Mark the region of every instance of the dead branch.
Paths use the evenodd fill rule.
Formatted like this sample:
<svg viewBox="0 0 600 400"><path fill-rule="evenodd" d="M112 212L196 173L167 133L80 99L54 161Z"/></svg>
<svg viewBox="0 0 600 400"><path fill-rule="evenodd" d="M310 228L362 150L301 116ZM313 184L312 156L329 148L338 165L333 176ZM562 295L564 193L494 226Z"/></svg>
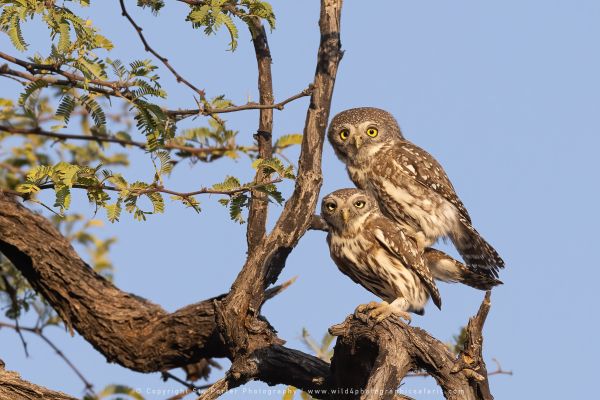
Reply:
<svg viewBox="0 0 600 400"><path fill-rule="evenodd" d="M481 357L482 330L490 305L488 291L477 314L469 320L468 330L471 337L470 342L475 344L475 348L470 345L457 358L449 350L445 344L429 335L425 330L407 325L398 319L390 318L379 324L375 325L353 315L349 316L343 323L330 328L330 333L338 337L331 366L333 378L333 388L352 388L356 394L355 398L368 399L392 399L403 378L411 371L424 370L437 381L447 399L458 400L491 400L485 363Z"/></svg>
<svg viewBox="0 0 600 400"><path fill-rule="evenodd" d="M0 321L0 328L7 328L12 329L18 332L23 331L29 332L36 335L41 339L51 348L52 348L55 352L67 365L78 377L84 385L84 389L89 393L93 393L93 385L64 353L64 352L59 349L57 345L46 336L43 332L43 328L35 327L23 327L16 324L5 323Z"/></svg>

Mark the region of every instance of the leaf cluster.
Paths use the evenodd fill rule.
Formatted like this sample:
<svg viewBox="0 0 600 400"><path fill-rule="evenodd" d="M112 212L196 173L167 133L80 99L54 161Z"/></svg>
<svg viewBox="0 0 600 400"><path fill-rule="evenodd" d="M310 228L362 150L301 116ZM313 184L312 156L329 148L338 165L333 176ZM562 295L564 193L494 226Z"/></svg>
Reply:
<svg viewBox="0 0 600 400"><path fill-rule="evenodd" d="M239 1L231 0L206 0L192 6L187 18L192 24L193 28L203 28L205 33L209 35L214 33L224 26L227 30L230 36L229 50L233 51L237 48L239 35L238 29L232 17L237 17L250 26L252 17L266 21L273 30L275 26L275 17L271 5L266 2L258 0L243 0Z"/></svg>

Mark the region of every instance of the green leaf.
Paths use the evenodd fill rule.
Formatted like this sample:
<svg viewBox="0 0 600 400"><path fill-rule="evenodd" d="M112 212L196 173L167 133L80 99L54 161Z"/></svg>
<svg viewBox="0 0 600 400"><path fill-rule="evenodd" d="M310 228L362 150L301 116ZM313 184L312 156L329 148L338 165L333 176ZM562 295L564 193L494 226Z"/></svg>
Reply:
<svg viewBox="0 0 600 400"><path fill-rule="evenodd" d="M27 102L28 99L37 91L48 86L46 82L42 80L38 80L31 83L27 85L24 91L21 95L19 99L19 104L23 106L25 106Z"/></svg>
<svg viewBox="0 0 600 400"><path fill-rule="evenodd" d="M242 215L242 209L248 206L249 201L249 197L243 193L232 196L230 203L229 210L231 219L241 224L242 224L246 221Z"/></svg>
<svg viewBox="0 0 600 400"><path fill-rule="evenodd" d="M85 108L91 115L93 120L97 127L102 127L106 125L106 117L104 112L101 107L94 98L89 95L85 94L80 97L80 101Z"/></svg>
<svg viewBox="0 0 600 400"><path fill-rule="evenodd" d="M242 186L241 182L236 178L232 176L227 176L225 180L221 183L213 184L212 188L219 191L224 191L224 192L233 190L238 189Z"/></svg>
<svg viewBox="0 0 600 400"><path fill-rule="evenodd" d="M134 389L124 385L108 385L97 395L101 399L105 399L115 395L120 395L118 394L126 395L135 400L144 400L144 397Z"/></svg>
<svg viewBox="0 0 600 400"><path fill-rule="evenodd" d="M10 21L9 28L7 32L11 41L16 49L20 51L25 51L28 46L23 37L20 22L18 15L14 14L13 18Z"/></svg>
<svg viewBox="0 0 600 400"><path fill-rule="evenodd" d="M226 27L230 35L230 51L234 51L237 47L237 40L239 36L239 34L236 26L231 17L226 14L221 14L223 23Z"/></svg>
<svg viewBox="0 0 600 400"><path fill-rule="evenodd" d="M32 194L37 192L41 189L36 185L31 183L22 183L17 186L16 189L18 192L26 194Z"/></svg>
<svg viewBox="0 0 600 400"><path fill-rule="evenodd" d="M79 166L70 164L65 162L60 162L52 168L52 180L68 187L72 187L76 183L78 178L77 174L81 168Z"/></svg>
<svg viewBox="0 0 600 400"><path fill-rule="evenodd" d="M66 186L55 186L55 190L56 198L54 205L54 207L59 207L62 211L67 210L70 206L71 200L71 196L70 189Z"/></svg>
<svg viewBox="0 0 600 400"><path fill-rule="evenodd" d="M287 134L289 135L284 135L279 138L273 146L279 149L283 149L293 145L299 145L302 143L303 135L301 134Z"/></svg>
<svg viewBox="0 0 600 400"><path fill-rule="evenodd" d="M70 37L70 28L69 24L65 21L59 24L59 35L58 50L63 53L65 53L69 50L71 42Z"/></svg>
<svg viewBox="0 0 600 400"><path fill-rule="evenodd" d="M188 15L186 19L190 21L199 25L205 25L207 22L207 18L210 10L210 6L206 5L202 5L202 6L193 9Z"/></svg>
<svg viewBox="0 0 600 400"><path fill-rule="evenodd" d="M114 204L110 204L105 206L107 217L111 223L112 222L119 221L120 215L122 210L121 203L121 199Z"/></svg>
<svg viewBox="0 0 600 400"><path fill-rule="evenodd" d="M280 177L290 179L294 179L295 177L293 173L293 166L285 167L281 161L277 158L265 159L261 159L259 158L252 163L252 167L257 170L261 170L268 174L277 173Z"/></svg>
<svg viewBox="0 0 600 400"><path fill-rule="evenodd" d="M170 157L169 153L165 151L156 152L160 162L159 175L168 175L171 173L174 166L173 162Z"/></svg>
<svg viewBox="0 0 600 400"><path fill-rule="evenodd" d="M65 127L69 122L70 117L76 105L76 101L73 97L69 95L65 95L60 102L57 108L56 112L56 116L61 117L64 122Z"/></svg>
<svg viewBox="0 0 600 400"><path fill-rule="evenodd" d="M151 202L153 207L153 213L155 214L160 213L164 213L164 200L161 193L157 192L150 192L152 193L147 193L146 196Z"/></svg>

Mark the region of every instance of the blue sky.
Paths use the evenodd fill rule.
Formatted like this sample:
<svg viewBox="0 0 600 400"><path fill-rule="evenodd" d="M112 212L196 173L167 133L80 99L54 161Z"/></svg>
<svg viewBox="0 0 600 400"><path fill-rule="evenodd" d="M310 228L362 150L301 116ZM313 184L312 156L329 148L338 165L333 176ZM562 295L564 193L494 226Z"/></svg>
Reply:
<svg viewBox="0 0 600 400"><path fill-rule="evenodd" d="M492 292L492 307L485 329L485 356L492 371L494 357L515 375L490 377L491 389L497 399L588 397L599 353L595 340L598 322L596 286L600 273L591 255L600 218L595 207L599 193L596 162L600 135L600 54L598 50L600 3L596 1L479 1L450 2L414 1L345 2L342 24L342 43L345 53L338 75L331 112L359 106L381 107L395 114L406 137L433 154L443 164L479 231L496 247L508 265L500 275L505 284ZM119 287L152 300L169 310L227 291L242 264L245 250L245 227L229 221L225 209L208 197L201 199L204 211L198 215L175 204L142 224L125 215L121 222L102 229L119 238L112 255ZM298 276L296 284L265 306L264 313L290 346L305 349L299 339L303 326L319 339L329 326L343 320L358 304L373 300L373 296L338 272L329 257L323 232L308 232L292 254L280 280ZM185 76L212 95L224 94L238 103L257 98L255 65L249 36L243 30L238 51L227 53L227 33L207 38L184 22L186 7L171 1L158 18L134 9L134 1L128 2L151 43ZM269 37L274 61L273 68L276 99L283 99L305 88L312 80L318 42L318 1L273 1L279 27ZM109 383L122 383L141 389L148 399L166 398L152 391L180 389L174 382L163 383L158 374L142 375L108 363L83 340L56 329L50 334L98 389ZM2 329L0 355L9 369L19 371L26 379L79 395L82 387L74 374L39 340L29 337L31 358L25 358L17 336ZM449 340L476 310L484 293L465 287L442 284L443 311L429 304L426 314L412 322L442 340ZM148 57L113 1L108 8L97 1L86 13L117 46L114 56L126 60ZM177 168L169 185L182 190L219 182L225 174L251 177L248 159ZM300 100L275 113L275 136L302 131L307 100ZM324 154L322 195L351 184L328 144ZM258 121L255 111L226 116L231 127L240 131L241 142L250 143ZM192 93L164 74L170 92L169 105L192 107ZM150 162L142 153L135 153L130 174L151 179ZM433 381L416 377L405 381L407 390L436 389ZM27 40L43 44L44 30L30 25L24 30ZM92 214L82 194L75 202L75 209ZM411 395L418 399L442 398L438 392ZM0 49L14 54L6 38L1 38ZM272 206L272 220L281 208ZM282 187L289 193L290 183Z"/></svg>

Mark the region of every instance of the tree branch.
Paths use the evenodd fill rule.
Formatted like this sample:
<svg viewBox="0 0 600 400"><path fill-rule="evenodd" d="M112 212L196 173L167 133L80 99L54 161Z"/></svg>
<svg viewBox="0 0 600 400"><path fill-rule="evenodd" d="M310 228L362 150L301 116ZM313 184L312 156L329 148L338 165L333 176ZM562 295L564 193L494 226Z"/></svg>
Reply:
<svg viewBox="0 0 600 400"><path fill-rule="evenodd" d="M215 331L215 325L213 298L183 308L172 313L167 313L160 307L143 298L119 290L111 283L93 271L76 253L68 241L56 229L50 221L23 207L7 195L0 193L0 250L21 272L35 290L43 296L56 311L70 331L76 330L110 361L140 372L151 372L167 370L196 362L203 358L222 357L225 351Z"/></svg>
<svg viewBox="0 0 600 400"><path fill-rule="evenodd" d="M191 83L175 70L173 66L169 62L167 58L161 55L151 47L142 32L143 30L135 21L127 11L123 0L119 0L122 14L130 23L137 33L144 46L145 51L149 52L162 62L175 77L178 83L182 83L191 89L197 94L199 95L201 101L206 104L207 102L204 90L201 90Z"/></svg>
<svg viewBox="0 0 600 400"><path fill-rule="evenodd" d="M93 385L81 372L65 354L43 333L43 329L38 327L23 327L16 324L5 323L0 321L0 329L1 327L12 329L18 332L22 331L26 331L32 333L36 335L40 338L51 348L55 351L55 352L67 365L78 377L83 383L86 391L93 394Z"/></svg>
<svg viewBox="0 0 600 400"><path fill-rule="evenodd" d="M264 299L264 289L276 280L284 266L286 258L308 228L315 209L322 180L321 161L324 138L338 65L341 59L339 32L342 0L322 0L319 24L321 35L312 96L306 119L295 188L272 232L262 240L249 255L244 266L234 282L230 292L217 306L217 324L229 351L229 357L235 360L231 368L242 379L251 379L256 371L254 353L259 350L281 345L281 341L267 322L257 317Z"/></svg>
<svg viewBox="0 0 600 400"><path fill-rule="evenodd" d="M72 84L77 82L83 84L92 84L108 88L113 90L126 89L129 85L123 82L115 81L107 81L99 79L88 79L83 76L61 70L60 65L38 64L20 59L0 51L0 58L4 59L10 62L18 65L24 68L32 74L36 75L39 74L44 75L50 72L67 78L68 82ZM33 75L28 75L33 78L25 78L25 75L20 77L30 80L36 80L42 77L33 77Z"/></svg>
<svg viewBox="0 0 600 400"><path fill-rule="evenodd" d="M274 101L271 66L272 60L265 29L258 17L252 17L247 20L252 39L257 63L259 99L261 105L272 105ZM268 195L260 191L252 191L250 200L247 230L247 239L248 253L252 252L259 243L265 238L268 207ZM259 157L263 159L270 159L273 154L272 136L273 128L273 108L268 108L260 109L258 130L254 137L257 143ZM254 182L265 182L269 180L269 175L262 170L258 170L255 175Z"/></svg>
<svg viewBox="0 0 600 400"><path fill-rule="evenodd" d="M147 143L143 142L117 138L113 136L96 136L77 134L59 133L45 130L39 127L27 128L19 128L10 126L0 125L0 132L4 132L12 134L25 135L33 135L53 138L57 140L76 140L91 141L99 143L112 143L119 144L123 146L131 146L146 150ZM228 151L257 152L258 148L255 146L233 146L195 147L176 144L168 141L167 143L158 146L162 149L173 150L177 150L194 155L222 154ZM280 148L275 149L280 151Z"/></svg>
<svg viewBox="0 0 600 400"><path fill-rule="evenodd" d="M223 190L204 188L188 192L180 192L167 189L159 185L151 186L144 189L125 189L139 196L142 195L152 193L160 193L173 195L183 198L187 198L202 194L216 194L232 196L237 194L246 192L272 184L280 183L283 179L281 176L264 183L259 183L228 190ZM94 188L111 191L120 191L124 190L117 187L104 185L95 187L77 184L71 186L72 188L79 189L90 189ZM55 187L55 185L50 183L37 186L41 189L50 189Z"/></svg>
<svg viewBox="0 0 600 400"><path fill-rule="evenodd" d="M54 391L31 383L24 380L17 373L10 371L4 370L4 364L0 359L0 399L21 400L76 400L75 398L61 392Z"/></svg>

